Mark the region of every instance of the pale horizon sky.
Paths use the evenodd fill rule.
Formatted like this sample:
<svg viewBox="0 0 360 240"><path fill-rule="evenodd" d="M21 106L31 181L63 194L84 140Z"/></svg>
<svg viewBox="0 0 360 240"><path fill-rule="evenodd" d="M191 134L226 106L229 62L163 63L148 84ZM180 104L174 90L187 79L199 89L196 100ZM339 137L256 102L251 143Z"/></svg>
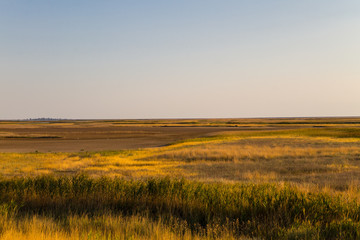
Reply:
<svg viewBox="0 0 360 240"><path fill-rule="evenodd" d="M45 117L83 119L190 118L272 117L351 116L360 116L360 0L338 1L312 0L294 1L290 0L175 1L124 1L66 0L56 1L34 0L0 0L0 119L20 119Z"/></svg>

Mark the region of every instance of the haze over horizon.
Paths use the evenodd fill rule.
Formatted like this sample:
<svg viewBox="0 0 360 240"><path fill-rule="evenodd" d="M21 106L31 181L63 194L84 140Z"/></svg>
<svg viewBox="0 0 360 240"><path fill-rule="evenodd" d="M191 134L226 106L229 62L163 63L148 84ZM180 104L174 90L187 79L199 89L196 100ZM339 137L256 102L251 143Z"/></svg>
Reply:
<svg viewBox="0 0 360 240"><path fill-rule="evenodd" d="M0 4L0 119L20 119L46 117L76 119L137 119L160 118L303 117L328 116L360 116L360 2L355 0L345 1L306 0L302 1L269 0L251 1L113 1L86 1L2 0Z"/></svg>

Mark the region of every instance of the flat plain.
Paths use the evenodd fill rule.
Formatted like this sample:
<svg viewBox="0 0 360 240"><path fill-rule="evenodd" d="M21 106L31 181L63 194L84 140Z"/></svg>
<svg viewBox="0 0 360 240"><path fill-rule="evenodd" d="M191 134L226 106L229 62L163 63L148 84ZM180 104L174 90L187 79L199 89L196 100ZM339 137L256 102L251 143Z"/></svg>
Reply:
<svg viewBox="0 0 360 240"><path fill-rule="evenodd" d="M105 120L23 121L0 121L0 185L1 239L215 239L360 239L360 118L271 118L267 119L193 119Z"/></svg>

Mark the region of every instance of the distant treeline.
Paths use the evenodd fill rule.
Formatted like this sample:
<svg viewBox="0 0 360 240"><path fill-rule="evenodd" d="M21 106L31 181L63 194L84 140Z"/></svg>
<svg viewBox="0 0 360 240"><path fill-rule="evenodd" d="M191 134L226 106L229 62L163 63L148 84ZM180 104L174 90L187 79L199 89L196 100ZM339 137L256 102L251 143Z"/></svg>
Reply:
<svg viewBox="0 0 360 240"><path fill-rule="evenodd" d="M55 121L64 120L68 120L70 119L55 118L30 118L23 120L26 121Z"/></svg>

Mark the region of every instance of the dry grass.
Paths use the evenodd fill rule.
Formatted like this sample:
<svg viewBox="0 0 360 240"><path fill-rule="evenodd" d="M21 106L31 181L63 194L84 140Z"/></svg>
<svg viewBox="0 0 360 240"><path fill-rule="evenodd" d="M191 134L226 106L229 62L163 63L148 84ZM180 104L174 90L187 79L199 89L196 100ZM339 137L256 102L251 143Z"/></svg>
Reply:
<svg viewBox="0 0 360 240"><path fill-rule="evenodd" d="M191 173L193 178L197 179L216 180L225 180L265 182L282 181L308 185L314 185L322 187L329 187L338 190L345 190L352 184L360 182L360 142L356 139L352 140L346 139L333 139L302 137L280 137L250 137L239 140L217 143L206 144L169 151L157 155L152 158L156 159L182 161L186 161L182 166L186 171Z"/></svg>
<svg viewBox="0 0 360 240"><path fill-rule="evenodd" d="M25 154L19 153L0 153L0 173L2 177L21 176L34 176L47 174L64 175L74 175L80 173L84 173L95 177L107 175L107 176L130 177L135 178L161 176L172 174L174 176L186 176L181 169L176 167L181 163L176 161L142 160L135 159L140 155L134 151L134 156L125 156L122 154L118 154L111 156L105 156L99 153L81 153L77 154L67 153L29 153ZM140 156L145 156L145 154Z"/></svg>
<svg viewBox="0 0 360 240"><path fill-rule="evenodd" d="M78 216L74 215L69 217L66 223L47 217L34 215L23 218L17 220L13 219L7 219L2 223L0 240L12 240L16 239L29 240L49 239L56 240L74 240L93 239L102 240L115 239L119 240L134 239L165 240L172 239L187 240L185 239L201 240L214 239L205 235L192 234L190 229L183 223L174 221L171 226L164 224L161 219L155 221L145 216L136 215L127 217L120 216L104 215L98 217ZM248 239L244 237L236 237L233 233L229 232L224 228L218 235L217 239Z"/></svg>
<svg viewBox="0 0 360 240"><path fill-rule="evenodd" d="M270 131L236 132L211 137L191 139L167 146L155 148L121 151L117 151L66 153L0 153L0 173L3 177L20 176L30 176L46 174L65 175L73 175L79 173L85 173L91 176L118 176L128 178L142 178L167 176L184 177L201 180L212 181L225 180L229 181L262 182L289 182L309 186L327 187L342 191L348 189L350 185L360 183L360 143L359 138L354 138L354 131L346 128L342 130L329 128L319 130L305 129L281 131Z"/></svg>
<svg viewBox="0 0 360 240"><path fill-rule="evenodd" d="M40 238L46 234L49 238L58 236L62 238L70 237L84 239L117 239L140 238L149 239L155 235L157 239L173 238L178 239L237 239L245 236L263 239L358 239L360 235L359 204L355 196L330 192L309 191L287 184L242 184L206 183L166 178L130 181L117 178L90 178L81 175L73 177L64 177L58 178L50 176L31 178L19 178L0 181L0 234L22 237L35 236Z"/></svg>
<svg viewBox="0 0 360 240"><path fill-rule="evenodd" d="M151 123L144 121L126 121L70 123L51 123L58 127L67 127L77 129L89 127L128 126L177 126L181 125L192 126L204 125L232 127L236 125L255 129L251 130L234 130L220 133L215 131L205 137L185 139L179 138L177 142L166 146L133 150L88 152L84 151L69 153L64 152L42 153L38 152L26 153L0 153L0 175L2 179L10 179L14 177L32 177L41 175L72 176L83 173L97 179L102 176L119 177L129 180L135 180L168 176L173 177L180 177L203 182L217 182L255 184L275 183L279 186L289 184L301 190L301 194L324 194L330 199L337 199L341 196L341 202L347 202L349 198L355 204L360 204L360 131L358 119L326 119L260 120L256 119L242 120L222 119L224 120L155 120ZM182 227L182 221L175 227L159 218L150 218L146 215L124 215L104 213L96 217L85 215L68 215L66 224L50 215L28 215L18 218L1 216L0 239L213 239L211 231L220 232L217 236L224 239L243 238L240 234L234 234L214 225L207 227L206 233L201 234L192 232L188 227ZM303 221L288 228L276 231L291 239L324 238L317 235L325 228L331 228L332 221L321 227L313 225L318 219L311 222ZM358 215L354 216L354 222L344 218L340 230L346 235L346 226L352 226L358 230ZM48 125L39 122L39 126L30 123L29 128L40 129ZM1 123L15 129L21 128L19 123ZM0 137L10 136L11 132L0 131ZM276 126L276 130L264 130L272 126ZM326 125L326 127L311 128L315 125ZM267 232L263 229L256 229L260 232ZM159 200L155 198L154 205ZM199 207L194 205L194 211Z"/></svg>

